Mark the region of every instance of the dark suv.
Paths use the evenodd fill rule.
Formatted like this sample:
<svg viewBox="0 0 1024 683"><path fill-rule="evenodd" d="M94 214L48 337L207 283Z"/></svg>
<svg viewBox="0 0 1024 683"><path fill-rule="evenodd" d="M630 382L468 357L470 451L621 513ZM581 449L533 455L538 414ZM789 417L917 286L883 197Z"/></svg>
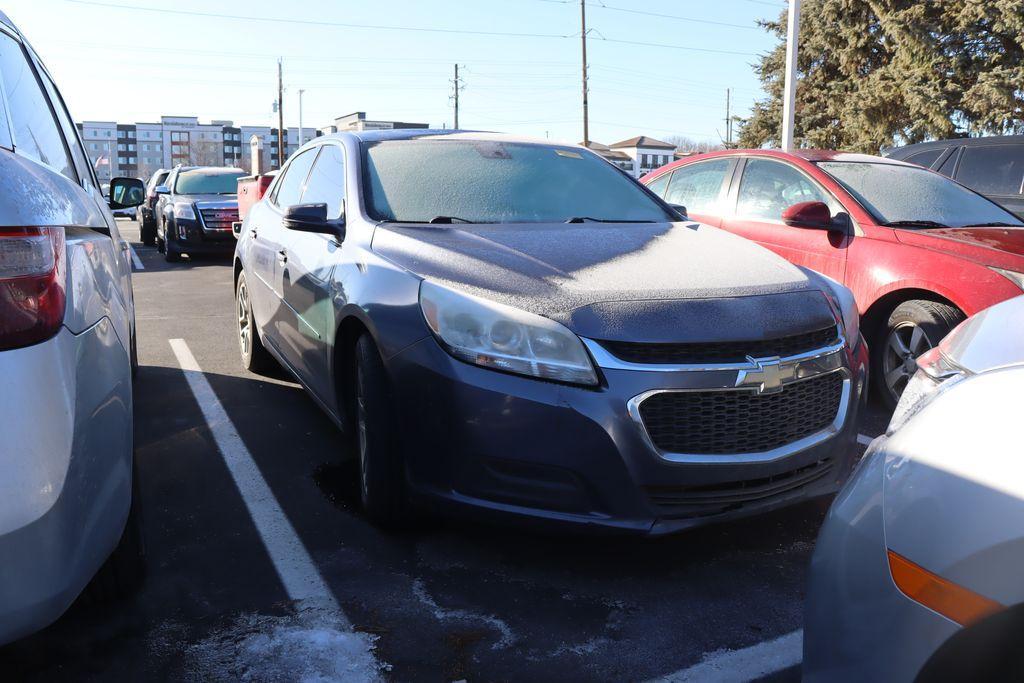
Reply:
<svg viewBox="0 0 1024 683"><path fill-rule="evenodd" d="M194 255L202 253L231 253L236 245L231 225L238 220L237 191L237 179L246 173L239 168L187 167L179 166L170 171L165 183L154 188L158 198L154 212L156 219L156 242L159 250L168 262L178 262L183 254Z"/></svg>
<svg viewBox="0 0 1024 683"><path fill-rule="evenodd" d="M154 212L158 197L156 193L156 188L164 184L170 172L168 169L158 169L151 177L146 186L146 194L144 202L137 207L137 219L139 223L141 240L145 244L151 246L155 244L156 236L156 224Z"/></svg>
<svg viewBox="0 0 1024 683"><path fill-rule="evenodd" d="M1019 217L1024 218L1024 136L994 136L990 137L954 139L915 144L887 151L886 156L936 170L998 203Z"/></svg>

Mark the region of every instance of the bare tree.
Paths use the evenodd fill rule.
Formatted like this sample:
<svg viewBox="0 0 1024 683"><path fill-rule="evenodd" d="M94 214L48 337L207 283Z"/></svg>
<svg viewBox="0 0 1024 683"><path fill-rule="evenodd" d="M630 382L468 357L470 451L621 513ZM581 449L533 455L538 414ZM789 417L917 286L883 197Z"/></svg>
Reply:
<svg viewBox="0 0 1024 683"><path fill-rule="evenodd" d="M223 166L223 145L217 141L211 140L194 140L190 140L189 155L191 164L201 166Z"/></svg>
<svg viewBox="0 0 1024 683"><path fill-rule="evenodd" d="M724 144L707 141L697 141L691 138L680 135L666 137L666 142L676 145L678 152L695 153L693 154L725 149Z"/></svg>

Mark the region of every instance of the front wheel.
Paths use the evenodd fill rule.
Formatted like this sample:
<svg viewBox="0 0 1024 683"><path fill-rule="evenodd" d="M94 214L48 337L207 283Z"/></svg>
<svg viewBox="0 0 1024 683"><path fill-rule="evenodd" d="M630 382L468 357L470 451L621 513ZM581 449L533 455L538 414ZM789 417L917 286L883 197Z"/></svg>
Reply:
<svg viewBox="0 0 1024 683"><path fill-rule="evenodd" d="M247 283L244 273L240 273L236 285L236 313L239 344L242 365L244 369L259 374L265 373L273 364L273 360L269 353L263 345L255 325Z"/></svg>
<svg viewBox="0 0 1024 683"><path fill-rule="evenodd" d="M872 353L876 386L880 389L884 403L894 409L907 383L917 370L916 361L918 357L938 344L965 316L959 309L946 304L928 300L910 300L901 304L894 309L886 324L878 333Z"/></svg>
<svg viewBox="0 0 1024 683"><path fill-rule="evenodd" d="M164 236L164 250L165 261L173 263L180 262L182 257L182 252L172 237L169 227L165 223Z"/></svg>
<svg viewBox="0 0 1024 683"><path fill-rule="evenodd" d="M407 505L404 466L399 447L391 388L381 357L371 337L365 333L356 344L356 354L354 412L359 464L360 490L363 509L373 523L386 528L401 527L407 518Z"/></svg>

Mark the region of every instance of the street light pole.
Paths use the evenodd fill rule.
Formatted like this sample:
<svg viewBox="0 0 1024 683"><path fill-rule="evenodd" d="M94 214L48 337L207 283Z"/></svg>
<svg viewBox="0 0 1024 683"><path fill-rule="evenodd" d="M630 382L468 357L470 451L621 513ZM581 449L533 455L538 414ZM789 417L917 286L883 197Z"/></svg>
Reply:
<svg viewBox="0 0 1024 683"><path fill-rule="evenodd" d="M590 141L589 134L588 72L587 55L587 39L586 16L585 8L586 6L586 0L580 0L581 18L582 72L583 138L583 142L584 146L589 146Z"/></svg>
<svg viewBox="0 0 1024 683"><path fill-rule="evenodd" d="M785 82L784 87L782 133L781 138L783 151L791 151L794 147L794 119L799 31L801 0L789 0L786 54Z"/></svg>
<svg viewBox="0 0 1024 683"><path fill-rule="evenodd" d="M299 122L298 143L298 147L301 147L303 143L303 135L302 96L304 92L304 89L299 89L298 92L299 105L298 103L299 111Z"/></svg>

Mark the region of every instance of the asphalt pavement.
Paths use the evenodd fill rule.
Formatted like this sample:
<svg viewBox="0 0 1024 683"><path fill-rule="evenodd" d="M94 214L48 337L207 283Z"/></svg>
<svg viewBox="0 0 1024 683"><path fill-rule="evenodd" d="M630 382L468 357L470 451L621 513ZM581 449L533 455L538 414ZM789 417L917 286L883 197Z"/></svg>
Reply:
<svg viewBox="0 0 1024 683"><path fill-rule="evenodd" d="M283 374L267 378L242 371L237 350L230 256L167 264L154 248L141 246L135 222L119 221L138 258L134 275L140 368L135 390L135 441L149 573L139 593L114 605L77 604L51 628L0 650L0 671L16 680L359 680L374 676L393 681L594 681L695 680L712 671L732 672L734 679L798 680L800 634L807 566L828 501L817 501L761 517L657 539L549 536L462 520L426 519L413 531L390 535L373 528L358 511L354 464L349 444L299 387ZM885 416L875 408L861 431L872 437L884 428Z"/></svg>

